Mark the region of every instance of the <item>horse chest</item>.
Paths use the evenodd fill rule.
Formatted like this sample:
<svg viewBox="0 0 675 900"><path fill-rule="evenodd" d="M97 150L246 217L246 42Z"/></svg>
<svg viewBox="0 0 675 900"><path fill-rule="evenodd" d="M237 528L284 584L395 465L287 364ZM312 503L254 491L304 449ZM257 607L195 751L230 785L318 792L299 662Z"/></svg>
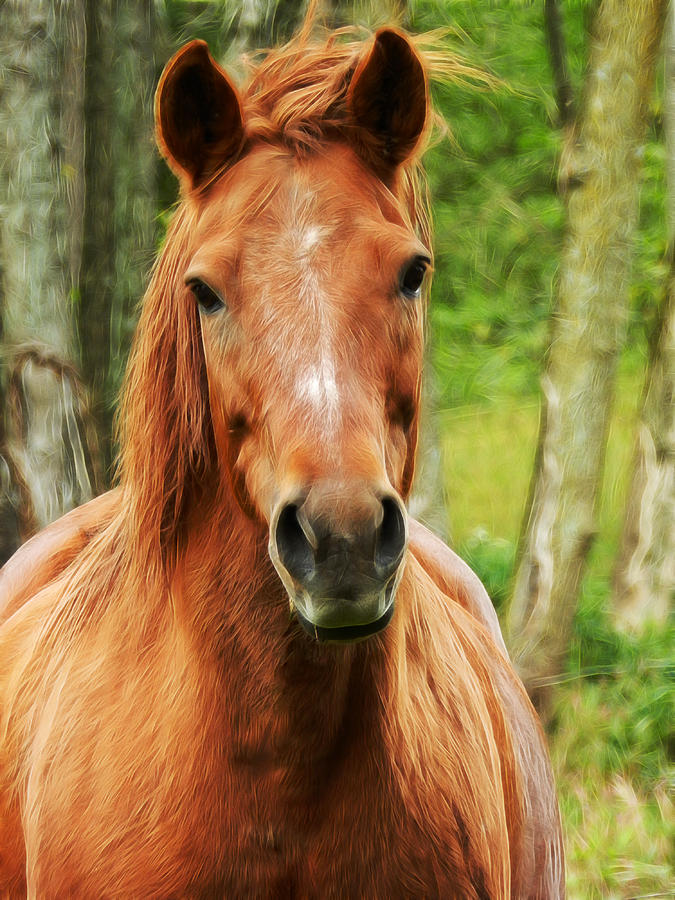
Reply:
<svg viewBox="0 0 675 900"><path fill-rule="evenodd" d="M71 742L59 728L54 737L54 753L58 747L59 768L44 779L39 796L39 810L26 835L29 882L39 896L271 897L353 897L352 885L360 885L358 896L381 896L381 863L387 852L384 821L392 822L387 795L378 784L370 764L348 767L338 758L315 767L279 760L262 739L256 752L232 749L232 735L218 734L215 719L209 717L193 695L193 704L185 704L179 717L184 729L161 730L156 723L169 721L172 712L160 699L145 723L127 707L125 727L114 734L134 743L125 756L116 745L103 708L92 714L85 741Z"/></svg>
<svg viewBox="0 0 675 900"><path fill-rule="evenodd" d="M382 865L392 842L390 798L377 782L367 785L358 772L329 771L321 766L317 772L303 772L282 766L248 766L236 765L230 796L224 810L228 820L224 830L230 837L223 847L224 890L225 896L287 897L317 897L382 896L383 880ZM370 767L364 759L364 773L370 781Z"/></svg>
<svg viewBox="0 0 675 900"><path fill-rule="evenodd" d="M374 704L355 697L346 705L351 711L330 741L312 740L301 704L287 703L282 690L264 715L256 695L249 696L245 708L216 690L198 692L187 674L176 689L154 692L152 710L142 703L109 705L110 690L89 696L87 720L81 721L77 742L67 731L67 702L62 721L55 721L51 751L59 766L45 771L32 834L27 835L28 862L37 896L91 896L367 898L407 896L480 898L480 891L455 889L457 873L447 861L452 836L412 815L402 799ZM139 675L137 697L151 696L146 680L151 666ZM318 732L327 727L313 705L312 720ZM436 798L416 797L414 806L422 811ZM73 685L73 697L86 690L82 684ZM298 743L298 729L304 729L307 737ZM264 694L275 693L271 682Z"/></svg>
<svg viewBox="0 0 675 900"><path fill-rule="evenodd" d="M374 898L408 896L470 900L487 897L480 873L457 870L457 844L449 823L445 834L414 818L406 807L392 782L391 772L386 760L363 753L357 766L316 781L311 792L288 790L287 773L242 780L228 807L230 812L247 810L224 849L224 878L217 882L224 896L317 898Z"/></svg>
<svg viewBox="0 0 675 900"><path fill-rule="evenodd" d="M266 804L256 821L252 819L241 825L235 838L224 847L223 878L217 881L224 896L321 899L336 898L376 898L397 896L410 878L413 867L408 852L404 811L396 818L386 798L373 791L354 797L349 785L344 784L342 805L333 797L322 797L319 791L314 804L302 803L290 806L280 801L277 811L272 810L274 803ZM418 868L414 876L424 887L424 896L451 896L434 891L434 879L429 865L426 872Z"/></svg>
<svg viewBox="0 0 675 900"><path fill-rule="evenodd" d="M447 860L438 857L438 835L427 835L409 820L405 810L392 804L384 791L372 790L353 796L350 784L336 785L344 795L342 804L334 794L322 797L319 790L316 805L290 801L284 791L275 789L266 778L259 781L258 790L244 794L245 778L240 789L233 789L220 803L201 795L194 796L193 818L177 819L169 813L151 832L142 833L131 826L124 834L117 825L113 846L105 809L97 823L89 823L76 832L79 841L88 836L90 847L114 846L114 851L104 857L87 856L82 842L77 857L67 853L67 868L61 855L66 846L57 829L43 840L34 884L40 897L89 896L226 897L317 900L419 896L430 898L476 898L488 896L468 885L458 891L455 877L446 867Z"/></svg>

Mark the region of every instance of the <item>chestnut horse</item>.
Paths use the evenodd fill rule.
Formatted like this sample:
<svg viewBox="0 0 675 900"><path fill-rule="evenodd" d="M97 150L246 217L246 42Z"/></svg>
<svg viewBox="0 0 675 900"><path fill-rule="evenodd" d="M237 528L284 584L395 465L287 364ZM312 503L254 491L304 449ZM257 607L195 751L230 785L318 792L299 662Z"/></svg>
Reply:
<svg viewBox="0 0 675 900"><path fill-rule="evenodd" d="M121 417L120 486L51 526L18 551L0 577L0 894L13 898L198 898L559 898L565 890L559 818L545 742L535 714L507 657L492 607L477 579L449 549L406 513L416 448L425 301L431 254L419 160L430 117L425 57L403 33L384 28L366 45L333 37L322 43L304 35L260 61L240 93L198 40L183 48L165 68L156 99L158 145L181 182L182 196L146 296L126 382Z"/></svg>

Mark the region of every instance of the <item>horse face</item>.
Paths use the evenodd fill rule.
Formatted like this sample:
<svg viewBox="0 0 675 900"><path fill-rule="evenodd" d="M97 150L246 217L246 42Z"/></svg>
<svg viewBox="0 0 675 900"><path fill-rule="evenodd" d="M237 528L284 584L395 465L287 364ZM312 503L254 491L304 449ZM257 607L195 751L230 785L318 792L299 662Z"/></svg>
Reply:
<svg viewBox="0 0 675 900"><path fill-rule="evenodd" d="M413 50L398 34L384 31L356 71L349 90L354 141L327 141L320 150L300 153L255 141L223 175L208 184L210 150L241 146L242 115L233 89L207 61L201 44L188 59L168 66L177 87L159 89L160 144L192 193L196 224L183 277L187 299L199 306L213 430L221 464L243 509L269 526L269 553L302 624L319 639L352 640L380 630L389 620L408 542L404 502L413 473L423 336L423 283L431 252L419 242L395 193L397 169L416 143L426 115L425 79ZM189 127L181 110L177 125L162 109L181 109L197 97L202 121ZM406 75L414 97L392 95L393 72ZM205 99L212 90L223 113L213 119ZM207 178L207 190L192 190ZM191 161L198 146L203 146L197 162Z"/></svg>
<svg viewBox="0 0 675 900"><path fill-rule="evenodd" d="M259 148L239 162L213 192L200 217L184 281L199 309L213 423L218 451L242 505L269 524L269 553L300 616L332 637L360 633L389 613L408 538L403 498L409 487L419 395L423 316L422 285L430 254L407 226L392 194L367 172L350 148L337 146L303 161L271 148Z"/></svg>

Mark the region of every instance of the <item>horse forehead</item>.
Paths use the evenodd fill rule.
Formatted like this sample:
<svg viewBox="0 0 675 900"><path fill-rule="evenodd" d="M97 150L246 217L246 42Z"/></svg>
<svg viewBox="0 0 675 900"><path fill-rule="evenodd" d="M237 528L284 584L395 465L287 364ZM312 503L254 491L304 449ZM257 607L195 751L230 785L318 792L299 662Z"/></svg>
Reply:
<svg viewBox="0 0 675 900"><path fill-rule="evenodd" d="M244 238L242 250L247 282L261 301L270 291L277 296L285 295L287 304L296 302L316 312L317 306L337 302L335 284L336 276L344 267L345 260L359 251L365 259L368 255L368 229L365 222L355 222L359 209L345 211L330 186L313 184L303 171L295 172L279 186L273 201L265 211L250 221ZM346 299L341 295L342 306Z"/></svg>
<svg viewBox="0 0 675 900"><path fill-rule="evenodd" d="M290 259L309 268L313 268L317 255L329 239L333 240L337 237L338 223L335 213L326 202L320 191L299 173L295 173L279 196L280 206L279 215L280 221L279 238L286 245Z"/></svg>
<svg viewBox="0 0 675 900"><path fill-rule="evenodd" d="M253 202L243 200L251 211L250 225L258 226L266 224L269 228L282 223L286 218L293 223L306 223L316 217L346 219L358 209L376 214L378 210L377 195L378 180L368 172L349 148L337 145L303 156L273 152L263 149L253 152L247 166L242 168L240 178L244 184L259 181L252 195ZM269 202L260 204L256 202L258 196L268 197Z"/></svg>
<svg viewBox="0 0 675 900"><path fill-rule="evenodd" d="M270 257L267 251L288 254L289 262L317 252L323 246L329 245L331 257L335 260L340 254L340 248L348 246L365 256L368 251L368 234L375 234L385 220L403 225L395 199L374 175L368 172L350 148L337 144L303 157L280 148L265 146L258 147L236 165L214 191L202 214L199 240L214 240L226 232L252 253L259 253L261 262Z"/></svg>

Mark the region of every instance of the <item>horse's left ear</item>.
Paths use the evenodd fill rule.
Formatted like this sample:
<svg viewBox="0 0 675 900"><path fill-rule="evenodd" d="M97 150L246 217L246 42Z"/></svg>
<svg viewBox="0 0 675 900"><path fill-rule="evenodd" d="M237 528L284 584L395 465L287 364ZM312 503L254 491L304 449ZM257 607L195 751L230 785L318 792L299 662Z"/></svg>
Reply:
<svg viewBox="0 0 675 900"><path fill-rule="evenodd" d="M356 127L359 151L378 172L386 175L407 159L413 152L425 127L428 113L427 80L421 60L407 37L394 29L381 29L376 34L373 47L354 72L347 96L348 108Z"/></svg>
<svg viewBox="0 0 675 900"><path fill-rule="evenodd" d="M155 100L155 115L158 146L168 163L189 190L203 183L238 153L243 143L244 135L241 108L237 92L224 71L212 58L204 41L194 40L178 51L166 66L158 87Z"/></svg>

